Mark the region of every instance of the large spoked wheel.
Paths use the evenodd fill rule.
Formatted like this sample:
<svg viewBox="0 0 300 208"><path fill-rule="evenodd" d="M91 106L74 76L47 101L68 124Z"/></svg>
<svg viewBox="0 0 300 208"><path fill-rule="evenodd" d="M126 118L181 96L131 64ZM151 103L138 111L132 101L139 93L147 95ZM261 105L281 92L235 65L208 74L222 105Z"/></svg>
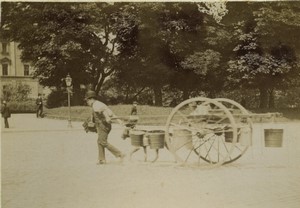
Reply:
<svg viewBox="0 0 300 208"><path fill-rule="evenodd" d="M178 162L190 165L198 165L202 162L211 166L219 166L232 160L230 157L231 153L234 149L237 141L237 126L234 118L228 109L222 104L216 100L201 97L189 99L181 103L173 109L167 120L166 127L166 133L165 138L168 148ZM232 142L226 142L224 135L228 134L232 135Z"/></svg>
<svg viewBox="0 0 300 208"><path fill-rule="evenodd" d="M229 163L235 161L241 157L247 150L252 143L252 135L253 125L250 114L243 106L236 102L232 100L224 98L218 98L214 100L216 100L221 103L230 111L234 118L237 125L237 141L235 144L234 150L232 151L230 156L230 160L226 161L226 163ZM226 143L227 142L231 142L232 138L230 134L224 134Z"/></svg>

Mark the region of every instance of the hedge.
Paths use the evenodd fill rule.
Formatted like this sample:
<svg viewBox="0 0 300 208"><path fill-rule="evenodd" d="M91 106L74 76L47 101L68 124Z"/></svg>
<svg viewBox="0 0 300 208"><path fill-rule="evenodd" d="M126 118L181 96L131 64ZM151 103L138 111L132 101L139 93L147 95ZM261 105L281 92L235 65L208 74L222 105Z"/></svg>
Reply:
<svg viewBox="0 0 300 208"><path fill-rule="evenodd" d="M36 112L36 107L35 100L29 100L25 101L11 101L7 103L7 104L10 109L11 113L32 113Z"/></svg>

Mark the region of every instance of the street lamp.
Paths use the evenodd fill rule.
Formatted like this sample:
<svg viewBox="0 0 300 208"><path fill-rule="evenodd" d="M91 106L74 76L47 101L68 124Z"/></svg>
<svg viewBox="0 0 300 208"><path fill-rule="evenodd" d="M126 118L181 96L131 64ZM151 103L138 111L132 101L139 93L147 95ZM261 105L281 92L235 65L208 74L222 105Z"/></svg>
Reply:
<svg viewBox="0 0 300 208"><path fill-rule="evenodd" d="M70 75L69 76L69 72L65 79L66 84L67 88L68 98L68 115L69 113L68 117L69 115L68 120L68 127L72 128L70 127L72 127L71 120L71 112L70 99L71 87L72 83L72 79Z"/></svg>

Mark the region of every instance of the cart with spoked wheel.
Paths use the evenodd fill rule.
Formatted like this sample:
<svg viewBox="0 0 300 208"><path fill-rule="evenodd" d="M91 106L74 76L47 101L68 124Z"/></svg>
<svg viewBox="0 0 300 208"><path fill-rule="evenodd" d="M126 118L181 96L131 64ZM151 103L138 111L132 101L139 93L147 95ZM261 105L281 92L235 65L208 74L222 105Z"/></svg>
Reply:
<svg viewBox="0 0 300 208"><path fill-rule="evenodd" d="M281 114L276 113L272 114L251 114L242 106L238 103L230 99L220 98L213 99L200 97L185 100L174 108L168 117L166 124L165 137L166 144L169 150L173 155L176 161L182 164L195 165L204 164L208 166L217 166L233 162L240 158L247 150L252 143L252 132L253 128L252 119L253 116L276 116Z"/></svg>

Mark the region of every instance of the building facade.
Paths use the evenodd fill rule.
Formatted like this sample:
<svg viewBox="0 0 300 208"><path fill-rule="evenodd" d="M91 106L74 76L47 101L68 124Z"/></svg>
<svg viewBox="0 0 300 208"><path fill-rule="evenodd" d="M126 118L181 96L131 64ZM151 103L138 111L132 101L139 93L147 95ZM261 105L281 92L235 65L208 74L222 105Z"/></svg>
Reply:
<svg viewBox="0 0 300 208"><path fill-rule="evenodd" d="M0 82L1 96L2 98L8 85L13 85L24 84L28 85L31 89L29 96L29 98L36 98L39 93L43 94L43 87L39 84L37 79L33 78L32 74L34 71L34 69L30 63L24 62L20 59L21 55L21 51L18 47L17 42L9 42L1 40L0 49Z"/></svg>

